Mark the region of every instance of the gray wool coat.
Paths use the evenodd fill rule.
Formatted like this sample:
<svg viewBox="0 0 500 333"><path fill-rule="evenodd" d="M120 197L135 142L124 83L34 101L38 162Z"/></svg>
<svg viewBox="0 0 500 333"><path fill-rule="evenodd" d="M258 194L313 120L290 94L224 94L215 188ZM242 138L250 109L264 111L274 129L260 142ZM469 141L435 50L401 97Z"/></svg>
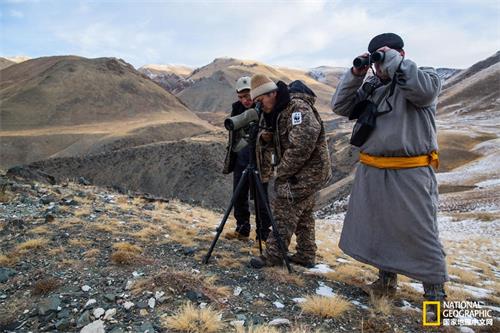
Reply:
<svg viewBox="0 0 500 333"><path fill-rule="evenodd" d="M360 163L357 169L339 245L345 253L358 260L384 270L405 275L427 283L442 283L448 280L445 259L445 253L439 239L436 216L438 203L438 189L434 170L430 166L396 170L374 168ZM362 77L353 75L349 69L344 75L332 99L331 106L334 112L347 117L356 103L367 98L375 103L382 98L378 108L379 112L387 111L392 105L392 111L378 117L376 127L368 139L360 148L362 152L376 156L399 157L425 155L438 150L435 120L437 99L441 86L440 79L433 68L418 68L412 60L404 59L396 50L388 50L381 67L396 83L393 95L389 97L390 84L382 85L376 75L364 81L376 87L369 96Z"/></svg>

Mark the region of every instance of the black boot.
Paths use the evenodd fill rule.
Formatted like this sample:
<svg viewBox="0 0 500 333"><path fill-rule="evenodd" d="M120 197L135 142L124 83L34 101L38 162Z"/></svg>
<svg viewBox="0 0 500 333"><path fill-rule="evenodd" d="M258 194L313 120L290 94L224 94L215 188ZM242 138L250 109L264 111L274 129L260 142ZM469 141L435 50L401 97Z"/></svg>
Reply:
<svg viewBox="0 0 500 333"><path fill-rule="evenodd" d="M443 283L439 284L421 283L423 284L424 292L424 299L428 301L445 301L447 296L444 289L444 285Z"/></svg>
<svg viewBox="0 0 500 333"><path fill-rule="evenodd" d="M397 274L387 271L379 270L379 278L374 282L368 286L368 293L373 295L377 297L392 297L396 294L397 288Z"/></svg>
<svg viewBox="0 0 500 333"><path fill-rule="evenodd" d="M447 296L445 292L443 283L439 284L423 283L422 282L424 290L424 299L427 301L441 301L439 302L445 301ZM437 316L437 306L429 305L426 310L428 320L432 321L436 321L438 317ZM443 310L441 305L441 313L440 317L443 318Z"/></svg>
<svg viewBox="0 0 500 333"><path fill-rule="evenodd" d="M292 254L294 255L288 256L288 260L293 263L310 269L315 267L315 260L313 259L305 259L301 257L296 254Z"/></svg>

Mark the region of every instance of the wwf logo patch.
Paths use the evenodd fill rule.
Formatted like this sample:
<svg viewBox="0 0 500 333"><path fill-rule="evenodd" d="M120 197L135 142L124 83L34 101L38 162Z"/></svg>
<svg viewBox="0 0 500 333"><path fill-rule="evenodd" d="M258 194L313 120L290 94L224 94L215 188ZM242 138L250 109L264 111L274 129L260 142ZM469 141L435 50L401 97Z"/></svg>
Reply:
<svg viewBox="0 0 500 333"><path fill-rule="evenodd" d="M293 113L292 114L292 125L297 125L302 123L302 116L301 112L295 112Z"/></svg>

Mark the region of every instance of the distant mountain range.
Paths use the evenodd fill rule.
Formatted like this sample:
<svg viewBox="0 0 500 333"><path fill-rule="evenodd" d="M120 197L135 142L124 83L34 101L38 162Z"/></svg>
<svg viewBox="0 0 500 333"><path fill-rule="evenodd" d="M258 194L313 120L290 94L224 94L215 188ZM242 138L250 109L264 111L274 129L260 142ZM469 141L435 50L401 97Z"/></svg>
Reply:
<svg viewBox="0 0 500 333"><path fill-rule="evenodd" d="M352 123L333 114L330 109L330 100L345 68L323 66L305 70L271 66L257 61L228 58L218 58L205 66L196 69L172 65L150 65L137 69L118 58L89 59L73 56L58 56L32 59L17 63L0 57L0 66L8 66L0 70L0 167L6 168L20 164L27 164L50 173L61 179L83 176L96 184L112 185L222 207L229 198L231 191L230 179L221 174L227 132L219 126L228 114L231 105L235 100L235 81L242 76L263 73L275 80L302 80L315 91L318 97L316 104L327 128L334 175L333 182L320 202L328 202L332 197L345 195L350 185L350 176L357 161L357 151L348 144ZM443 80L443 90L438 105L439 137L443 171L451 170L481 157L480 153L472 148L476 145L497 138L493 132L476 128L462 129L468 126L467 119L474 119L473 125L483 121L499 119L500 53L462 70L443 68L436 69Z"/></svg>

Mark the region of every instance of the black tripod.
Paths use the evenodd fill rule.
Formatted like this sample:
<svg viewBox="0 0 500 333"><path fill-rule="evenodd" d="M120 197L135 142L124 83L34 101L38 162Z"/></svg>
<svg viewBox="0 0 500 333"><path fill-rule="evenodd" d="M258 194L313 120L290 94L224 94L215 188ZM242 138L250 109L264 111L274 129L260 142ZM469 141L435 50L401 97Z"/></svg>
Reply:
<svg viewBox="0 0 500 333"><path fill-rule="evenodd" d="M254 200L254 206L257 217L257 235L259 243L259 251L262 256L262 241L260 233L260 224L261 218L260 213L259 204L263 203L270 220L273 234L276 239L289 273L293 272L292 271L287 255L287 252L278 231L277 225L273 217L264 189L263 185L260 178L260 174L256 166L255 158L256 146L256 140L259 129L257 121L254 121L249 124L249 138L248 142L250 149L249 164L243 172L240 180L236 188L230 201L229 207L227 208L220 224L216 230L217 232L206 255L203 260L204 265L208 263L214 248L222 232L231 211L234 205L235 199L241 191L245 182L248 181L249 183L250 192Z"/></svg>

